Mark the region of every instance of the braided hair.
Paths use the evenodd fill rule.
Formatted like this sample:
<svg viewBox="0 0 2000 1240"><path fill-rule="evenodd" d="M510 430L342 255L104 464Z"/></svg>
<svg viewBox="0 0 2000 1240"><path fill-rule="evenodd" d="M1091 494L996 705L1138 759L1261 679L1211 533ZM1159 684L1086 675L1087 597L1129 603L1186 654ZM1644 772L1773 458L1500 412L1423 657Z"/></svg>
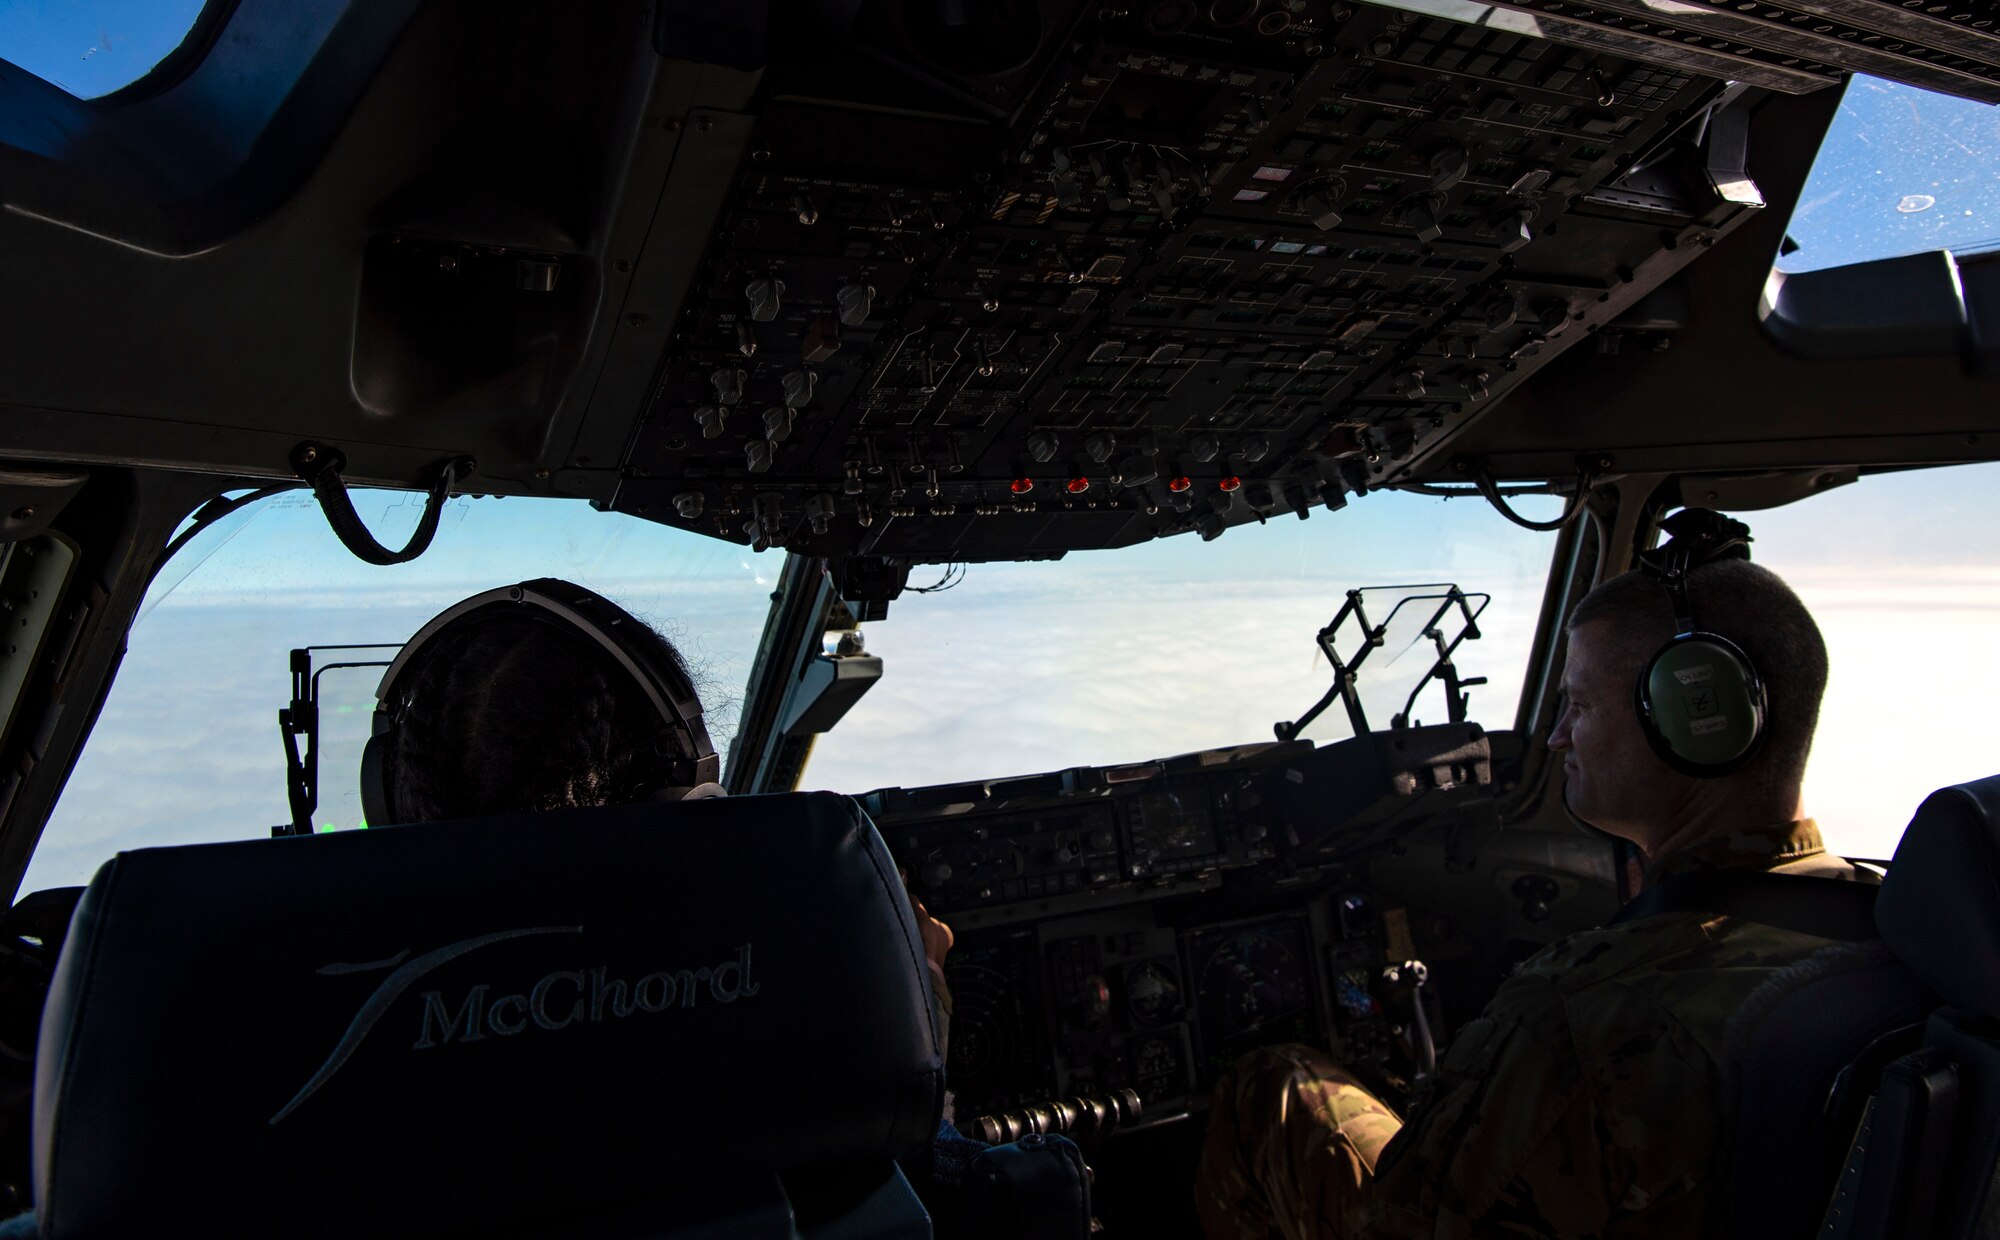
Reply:
<svg viewBox="0 0 2000 1240"><path fill-rule="evenodd" d="M620 665L587 638L538 615L485 612L447 628L425 645L405 672L395 743L384 759L384 779L393 822L418 822L513 812L631 803L674 783L673 763L692 756ZM678 670L687 670L679 652L662 637L659 642Z"/></svg>

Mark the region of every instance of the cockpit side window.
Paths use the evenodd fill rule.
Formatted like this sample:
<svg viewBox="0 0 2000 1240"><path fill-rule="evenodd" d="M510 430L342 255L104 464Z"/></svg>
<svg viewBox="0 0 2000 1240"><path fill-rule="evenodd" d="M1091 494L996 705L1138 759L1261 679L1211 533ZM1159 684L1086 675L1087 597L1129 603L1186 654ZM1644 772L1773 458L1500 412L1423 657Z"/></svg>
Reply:
<svg viewBox="0 0 2000 1240"><path fill-rule="evenodd" d="M2000 659L1995 659L1992 636L2000 622L2000 560L1992 553L2000 520L2000 463L1878 474L1776 510L1741 514L1754 531L1754 558L1782 576L1811 610L1829 649L1829 680L1805 779L1805 811L1818 821L1829 848L1850 857L1888 858L1921 799L1936 788L2000 772L2000 745L1989 722L1990 703L2000 699Z"/></svg>
<svg viewBox="0 0 2000 1240"><path fill-rule="evenodd" d="M1792 274L1943 249L1962 257L2000 247L2000 182L1993 170L2000 161L2000 111L1990 105L1857 74L1850 80L1792 218L1776 266L1781 273Z"/></svg>
<svg viewBox="0 0 2000 1240"><path fill-rule="evenodd" d="M200 31L205 21L230 7L228 0L13 0L0 6L0 57L81 99L93 100L117 93L149 75Z"/></svg>

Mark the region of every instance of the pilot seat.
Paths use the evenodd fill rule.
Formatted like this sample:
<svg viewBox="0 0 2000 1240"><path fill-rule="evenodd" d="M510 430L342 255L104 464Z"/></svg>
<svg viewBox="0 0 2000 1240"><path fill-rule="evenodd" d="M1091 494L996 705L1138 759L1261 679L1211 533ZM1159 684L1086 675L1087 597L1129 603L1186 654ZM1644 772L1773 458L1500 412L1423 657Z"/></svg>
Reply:
<svg viewBox="0 0 2000 1240"><path fill-rule="evenodd" d="M36 1065L33 1154L41 1235L55 1239L168 1235L518 1235L832 1240L929 1237L932 1226L895 1160L925 1156L937 1133L944 1086L938 1027L917 928L894 865L869 820L844 796L790 794L509 816L286 839L140 850L119 855L98 873L79 906L49 994Z"/></svg>
<svg viewBox="0 0 2000 1240"><path fill-rule="evenodd" d="M1934 792L1909 824L1882 885L1764 874L1721 876L1653 898L1652 904L1702 909L1791 928L1832 940L1829 946L1779 973L1748 999L1732 1025L1728 1069L1737 1134L1731 1156L1727 1234L1733 1237L1820 1237L1824 1240L1968 1240L2000 1226L2000 1037L2000 775Z"/></svg>

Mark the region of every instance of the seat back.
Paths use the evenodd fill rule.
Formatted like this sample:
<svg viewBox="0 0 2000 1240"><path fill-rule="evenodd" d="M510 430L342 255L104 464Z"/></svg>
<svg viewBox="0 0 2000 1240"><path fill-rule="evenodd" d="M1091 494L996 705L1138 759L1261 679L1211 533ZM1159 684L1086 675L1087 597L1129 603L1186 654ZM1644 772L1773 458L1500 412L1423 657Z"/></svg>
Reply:
<svg viewBox="0 0 2000 1240"><path fill-rule="evenodd" d="M1920 1235L1956 1240L2000 1221L2000 1200L1991 1189L2000 1167L2000 775L1936 791L1921 805L1898 846L1876 907L1876 918L1886 943L1946 1004L1927 1024L1922 1048L1895 1063L1875 1095L1866 1141L1857 1139L1831 1219L1833 1234L1863 1236Z"/></svg>
<svg viewBox="0 0 2000 1240"><path fill-rule="evenodd" d="M35 1175L44 1237L170 1234L182 1219L202 1234L674 1234L675 1219L725 1235L782 1234L783 1193L760 1190L782 1175L879 1210L894 1158L922 1155L935 1133L943 1094L936 1022L917 928L892 861L868 819L844 796L797 794L539 814L122 854L102 868L81 902L57 968L40 1039L35 1090ZM767 1221L761 1228L728 1223L726 1196ZM883 1231L918 1235L906 1214Z"/></svg>
<svg viewBox="0 0 2000 1240"><path fill-rule="evenodd" d="M1723 1057L1734 1133L1728 1159L1726 1234L1737 1238L1810 1237L1817 1231L1835 1177L1881 1064L1907 1048L1938 1000L1925 983L1881 942L1874 922L1878 889L1873 883L1755 871L1717 870L1679 875L1654 886L1619 912L1619 923L1673 910L1725 915L1827 941L1823 947L1776 967L1739 1005L1726 1030ZM1857 1091L1849 1082L1858 1079L1868 1084Z"/></svg>
<svg viewBox="0 0 2000 1240"><path fill-rule="evenodd" d="M1844 1074L1857 1074L1872 1082L1886 1047L1904 1048L1936 1005L1936 997L1878 941L1833 944L1779 971L1748 998L1730 1028L1727 1060L1735 1128L1729 1171L1731 1237L1805 1240L1815 1234L1867 1096L1841 1087Z"/></svg>

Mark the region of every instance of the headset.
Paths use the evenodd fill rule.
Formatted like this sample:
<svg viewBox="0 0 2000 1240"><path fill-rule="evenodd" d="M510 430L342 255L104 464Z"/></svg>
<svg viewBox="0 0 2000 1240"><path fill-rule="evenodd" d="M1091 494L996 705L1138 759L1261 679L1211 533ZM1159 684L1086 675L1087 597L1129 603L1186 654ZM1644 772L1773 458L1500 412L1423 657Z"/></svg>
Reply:
<svg viewBox="0 0 2000 1240"><path fill-rule="evenodd" d="M479 622L493 612L523 612L588 640L611 657L645 693L651 705L679 741L680 752L694 756L674 760L673 780L687 786L717 781L721 762L706 730L698 695L659 635L618 606L586 588L559 579L543 578L498 588L469 597L436 616L406 642L379 682L371 736L363 751L360 777L363 812L370 825L390 823L386 760L395 747L402 714L408 705L400 679L416 654L446 630Z"/></svg>
<svg viewBox="0 0 2000 1240"><path fill-rule="evenodd" d="M1636 711L1654 751L1675 770L1696 777L1718 777L1739 769L1756 754L1766 734L1767 693L1763 679L1747 653L1731 639L1699 629L1689 592L1688 575L1704 564L1730 559L1749 559L1750 532L1746 524L1706 509L1684 509L1661 524L1671 538L1666 545L1640 555L1641 569L1661 583L1673 607L1676 635L1648 660L1635 685Z"/></svg>

